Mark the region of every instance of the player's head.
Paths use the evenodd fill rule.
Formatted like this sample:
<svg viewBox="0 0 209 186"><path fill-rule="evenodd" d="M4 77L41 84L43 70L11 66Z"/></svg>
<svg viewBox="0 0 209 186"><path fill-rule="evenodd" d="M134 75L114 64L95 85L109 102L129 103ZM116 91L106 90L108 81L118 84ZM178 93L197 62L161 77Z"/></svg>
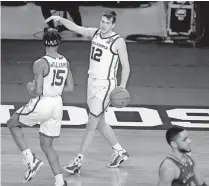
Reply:
<svg viewBox="0 0 209 186"><path fill-rule="evenodd" d="M56 29L52 28L48 28L44 33L43 37L44 45L47 47L58 47L61 41L61 37L59 33Z"/></svg>
<svg viewBox="0 0 209 186"><path fill-rule="evenodd" d="M107 10L103 12L102 11L100 22L100 28L102 33L105 34L111 31L112 31L113 27L114 28L116 20L117 15L115 11L110 9Z"/></svg>
<svg viewBox="0 0 209 186"><path fill-rule="evenodd" d="M176 126L172 126L174 127L168 129L166 132L166 139L168 143L171 147L171 148L180 151L178 152L186 153L191 152L190 144L191 142L190 138L189 138L187 130L185 128Z"/></svg>

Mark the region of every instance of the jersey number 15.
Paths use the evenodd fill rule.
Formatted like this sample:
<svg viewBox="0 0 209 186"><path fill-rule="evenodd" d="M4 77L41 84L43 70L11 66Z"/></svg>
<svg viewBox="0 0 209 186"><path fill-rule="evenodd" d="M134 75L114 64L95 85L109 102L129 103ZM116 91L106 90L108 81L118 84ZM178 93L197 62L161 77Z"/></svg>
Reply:
<svg viewBox="0 0 209 186"><path fill-rule="evenodd" d="M64 78L62 75L62 73L65 73L65 70L55 70L54 68L53 73L53 79L51 85L52 86L56 85L57 86L61 86L63 84Z"/></svg>
<svg viewBox="0 0 209 186"><path fill-rule="evenodd" d="M91 59L96 61L99 62L100 62L101 59L100 59L102 55L102 50L100 48L96 48L96 50L94 46L93 45L91 55Z"/></svg>

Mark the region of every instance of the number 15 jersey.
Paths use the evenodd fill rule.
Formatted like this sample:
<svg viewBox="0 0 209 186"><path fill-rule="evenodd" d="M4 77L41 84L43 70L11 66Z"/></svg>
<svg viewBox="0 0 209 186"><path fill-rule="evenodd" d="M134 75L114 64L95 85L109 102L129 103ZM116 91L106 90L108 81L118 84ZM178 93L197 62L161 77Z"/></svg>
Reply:
<svg viewBox="0 0 209 186"><path fill-rule="evenodd" d="M100 30L97 30L94 35L92 39L91 45L90 60L90 64L88 73L91 77L99 79L112 79L116 78L117 68L118 68L119 58L118 54L113 51L114 44L116 40L120 37L118 34L114 33L112 36L103 38L101 34Z"/></svg>
<svg viewBox="0 0 209 186"><path fill-rule="evenodd" d="M63 56L59 58L55 58L46 55L41 59L43 59L47 62L48 66L48 73L44 76L43 89L43 96L54 97L62 94L65 83L68 73L69 65L67 60Z"/></svg>

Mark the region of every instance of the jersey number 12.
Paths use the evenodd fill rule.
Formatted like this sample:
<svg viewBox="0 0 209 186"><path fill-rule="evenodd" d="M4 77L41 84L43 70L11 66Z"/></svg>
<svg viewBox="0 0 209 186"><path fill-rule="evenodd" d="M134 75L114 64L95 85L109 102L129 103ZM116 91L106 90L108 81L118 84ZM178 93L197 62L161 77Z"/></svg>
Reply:
<svg viewBox="0 0 209 186"><path fill-rule="evenodd" d="M100 62L101 59L100 59L102 55L102 50L100 48L96 48L96 50L94 46L93 45L91 55L91 59L96 61L99 62Z"/></svg>
<svg viewBox="0 0 209 186"><path fill-rule="evenodd" d="M53 80L51 84L51 86L57 85L55 86L61 86L63 83L64 77L63 79L62 73L65 73L65 70L55 70L54 68L53 73Z"/></svg>

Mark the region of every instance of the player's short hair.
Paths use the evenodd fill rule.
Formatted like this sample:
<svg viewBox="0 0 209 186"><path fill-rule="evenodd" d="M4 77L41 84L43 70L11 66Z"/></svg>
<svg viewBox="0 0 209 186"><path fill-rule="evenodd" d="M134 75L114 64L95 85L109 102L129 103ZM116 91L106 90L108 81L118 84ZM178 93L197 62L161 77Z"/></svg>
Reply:
<svg viewBox="0 0 209 186"><path fill-rule="evenodd" d="M175 141L177 136L179 135L179 133L187 129L185 129L185 128L177 126L174 126L170 128L166 131L166 139L169 145L170 145L172 141Z"/></svg>
<svg viewBox="0 0 209 186"><path fill-rule="evenodd" d="M53 28L49 28L51 27L47 28L45 32L44 33L43 37L44 45L48 47L55 47L59 45L60 43L62 38L59 33L57 29Z"/></svg>
<svg viewBox="0 0 209 186"><path fill-rule="evenodd" d="M115 23L116 21L117 14L114 10L110 9L107 10L101 13L103 14L100 15L107 17L108 20L112 18L112 23Z"/></svg>

